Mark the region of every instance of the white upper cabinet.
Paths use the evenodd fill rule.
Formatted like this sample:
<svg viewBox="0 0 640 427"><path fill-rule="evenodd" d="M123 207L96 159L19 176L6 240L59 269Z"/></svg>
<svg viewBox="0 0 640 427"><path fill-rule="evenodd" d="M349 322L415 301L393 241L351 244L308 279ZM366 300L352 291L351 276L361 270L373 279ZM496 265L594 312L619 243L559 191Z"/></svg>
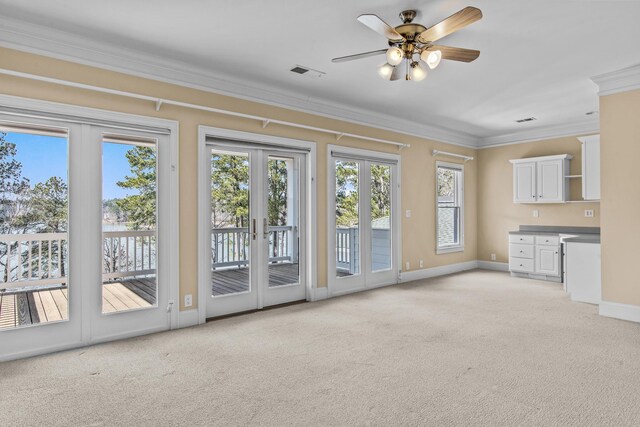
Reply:
<svg viewBox="0 0 640 427"><path fill-rule="evenodd" d="M513 165L513 175L514 203L563 203L569 199L569 189L567 176L569 171L571 155L561 155L509 160Z"/></svg>
<svg viewBox="0 0 640 427"><path fill-rule="evenodd" d="M536 162L526 162L522 163L514 164L514 200L522 202L536 202Z"/></svg>
<svg viewBox="0 0 640 427"><path fill-rule="evenodd" d="M542 160L537 163L537 201L540 203L556 203L564 201L564 184L566 180L563 171L563 165L564 161L561 159L553 159L551 160Z"/></svg>
<svg viewBox="0 0 640 427"><path fill-rule="evenodd" d="M578 138L582 145L582 198L585 200L600 200L600 135L589 136Z"/></svg>

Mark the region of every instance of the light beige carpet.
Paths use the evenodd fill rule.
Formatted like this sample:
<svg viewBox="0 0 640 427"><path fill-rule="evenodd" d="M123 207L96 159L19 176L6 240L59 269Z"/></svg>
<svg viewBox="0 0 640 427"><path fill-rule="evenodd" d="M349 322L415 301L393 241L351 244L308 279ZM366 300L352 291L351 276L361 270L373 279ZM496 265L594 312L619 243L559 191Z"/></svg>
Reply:
<svg viewBox="0 0 640 427"><path fill-rule="evenodd" d="M400 285L319 302L298 305L216 321L201 326L18 361L0 364L0 426L46 425L274 425L640 425L640 325L597 316L597 307L569 301L557 284L512 278L505 273L477 271Z"/></svg>

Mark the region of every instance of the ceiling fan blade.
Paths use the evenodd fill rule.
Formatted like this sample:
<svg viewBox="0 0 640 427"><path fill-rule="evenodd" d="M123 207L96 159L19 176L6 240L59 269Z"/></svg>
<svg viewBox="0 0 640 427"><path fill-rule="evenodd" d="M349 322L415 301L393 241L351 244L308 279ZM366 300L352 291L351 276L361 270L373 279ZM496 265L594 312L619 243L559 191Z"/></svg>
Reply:
<svg viewBox="0 0 640 427"><path fill-rule="evenodd" d="M389 80L393 81L398 80L404 78L405 74L402 69L406 67L405 66L404 62L403 62L395 66L394 67Z"/></svg>
<svg viewBox="0 0 640 427"><path fill-rule="evenodd" d="M480 9L470 6L461 10L421 33L418 37L422 43L434 42L479 20L482 18L482 13Z"/></svg>
<svg viewBox="0 0 640 427"><path fill-rule="evenodd" d="M381 49L379 50L373 51L357 54L340 57L334 58L333 57L332 62L337 63L349 61L359 59L375 56L386 53L387 49Z"/></svg>
<svg viewBox="0 0 640 427"><path fill-rule="evenodd" d="M387 38L392 41L399 42L403 41L404 39L394 28L390 26L376 15L372 14L363 14L358 17L357 20L371 29Z"/></svg>
<svg viewBox="0 0 640 427"><path fill-rule="evenodd" d="M440 50L442 54L442 59L452 60L456 61L467 62L471 62L478 58L481 51L468 49L452 47L437 45L431 45L427 50L429 51Z"/></svg>

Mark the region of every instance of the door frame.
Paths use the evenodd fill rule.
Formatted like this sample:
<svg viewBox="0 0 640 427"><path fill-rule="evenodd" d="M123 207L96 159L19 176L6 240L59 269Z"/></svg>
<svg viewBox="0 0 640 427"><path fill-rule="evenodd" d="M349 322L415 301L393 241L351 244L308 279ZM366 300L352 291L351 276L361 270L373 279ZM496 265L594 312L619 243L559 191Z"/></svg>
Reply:
<svg viewBox="0 0 640 427"><path fill-rule="evenodd" d="M167 131L168 145L165 149L168 158L164 166L170 168L168 172L168 204L166 216L166 238L175 243L167 248L164 258L169 264L165 270L169 288L168 327L163 329L175 329L179 327L179 310L178 305L180 288L179 277L179 178L178 169L179 125L177 121L95 108L0 94L1 113L10 116L15 117L16 121L46 120L78 125L87 124L111 127L115 129L146 131L160 128ZM0 361L32 356L103 342L152 333L156 330L137 329L118 334L92 338L89 307L84 293L80 290L75 298L84 302L76 310L81 319L81 340L55 345L31 346L12 353L0 353ZM58 323L54 323L35 326L39 328L50 328ZM69 224L69 239L76 228ZM82 139L87 137L86 132L82 131Z"/></svg>
<svg viewBox="0 0 640 427"><path fill-rule="evenodd" d="M198 301L197 305L198 317L198 323L202 324L206 322L206 312L210 273L210 259L208 255L210 242L204 231L208 229L210 220L207 214L210 208L210 166L207 139L209 137L224 139L245 144L256 144L295 148L304 148L309 150L307 157L307 210L306 214L307 230L307 237L306 300L311 301L316 299L315 295L317 287L317 223L316 146L315 142L221 128L199 125L198 130L198 235Z"/></svg>
<svg viewBox="0 0 640 427"><path fill-rule="evenodd" d="M401 156L397 154L333 145L327 145L327 152L327 278L328 296L332 297L391 285L399 282L402 268L402 226L401 197L402 191ZM396 184L395 195L392 199L392 208L397 214L392 216L392 245L397 244L394 254L396 258L396 265L395 280L378 282L367 285L364 268L366 263L361 263L362 273L364 282L363 287L349 290L338 290L335 274L336 267L335 254L335 221L331 221L335 214L335 194L330 194L331 188L335 189L335 171L334 158L331 153L334 149L347 156L336 156L342 158L352 155L355 161L365 159L374 161L378 159L382 161L389 160L396 162L396 175L391 182ZM362 180L359 180L359 186L361 186Z"/></svg>

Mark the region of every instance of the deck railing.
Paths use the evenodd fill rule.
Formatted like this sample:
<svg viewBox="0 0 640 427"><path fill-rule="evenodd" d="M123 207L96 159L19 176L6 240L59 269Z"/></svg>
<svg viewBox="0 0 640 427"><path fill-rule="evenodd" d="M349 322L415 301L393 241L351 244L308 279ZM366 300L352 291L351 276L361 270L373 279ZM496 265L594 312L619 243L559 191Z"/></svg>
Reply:
<svg viewBox="0 0 640 427"><path fill-rule="evenodd" d="M32 234L10 234L0 235L0 289L11 289L27 286L61 284L66 283L67 261L66 257L67 251L67 233L36 233Z"/></svg>
<svg viewBox="0 0 640 427"><path fill-rule="evenodd" d="M156 235L155 230L146 230L144 231L119 231L103 232L103 280L106 280L123 277L140 276L155 274L156 268Z"/></svg>
<svg viewBox="0 0 640 427"><path fill-rule="evenodd" d="M357 258L359 253L358 249L359 241L359 229L355 227L349 228L336 228L336 268L351 274L356 274L358 266Z"/></svg>
<svg viewBox="0 0 640 427"><path fill-rule="evenodd" d="M360 273L360 251L359 249L360 235L358 226L348 228L336 228L336 268L338 271L352 275ZM379 271L391 268L391 230L387 228L371 228L371 265L372 271Z"/></svg>
<svg viewBox="0 0 640 427"><path fill-rule="evenodd" d="M10 234L0 235L0 290L20 289L29 287L62 286L67 285L68 265L68 240L67 233L32 233L30 234ZM156 273L156 239L154 230L146 231L115 231L103 233L103 281L121 277L144 276Z"/></svg>
<svg viewBox="0 0 640 427"><path fill-rule="evenodd" d="M249 256L249 239L251 238L248 228L241 228L216 228L212 229L211 245L212 249L212 263L214 269L236 266L244 266L248 264ZM269 240L269 262L289 261L296 262L296 251L294 248L296 245L293 226L268 226Z"/></svg>

